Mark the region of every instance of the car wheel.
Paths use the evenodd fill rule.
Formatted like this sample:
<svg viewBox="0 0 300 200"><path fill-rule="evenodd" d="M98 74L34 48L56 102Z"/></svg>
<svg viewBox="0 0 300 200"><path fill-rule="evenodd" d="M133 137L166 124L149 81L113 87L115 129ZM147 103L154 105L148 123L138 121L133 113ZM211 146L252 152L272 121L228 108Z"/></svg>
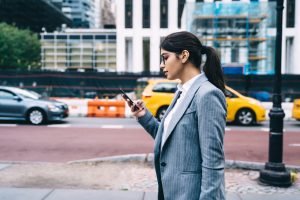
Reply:
<svg viewBox="0 0 300 200"><path fill-rule="evenodd" d="M236 118L236 122L241 125L245 126L250 125L255 123L256 119L255 120L255 115L253 111L249 109L244 108L244 109L239 110L237 113Z"/></svg>
<svg viewBox="0 0 300 200"><path fill-rule="evenodd" d="M36 109L32 109L28 112L27 117L27 121L32 124L34 125L38 125L42 124L46 121L46 117L44 113L41 109L35 108Z"/></svg>
<svg viewBox="0 0 300 200"><path fill-rule="evenodd" d="M166 112L168 107L166 106L162 107L158 110L156 117L160 122L163 118Z"/></svg>

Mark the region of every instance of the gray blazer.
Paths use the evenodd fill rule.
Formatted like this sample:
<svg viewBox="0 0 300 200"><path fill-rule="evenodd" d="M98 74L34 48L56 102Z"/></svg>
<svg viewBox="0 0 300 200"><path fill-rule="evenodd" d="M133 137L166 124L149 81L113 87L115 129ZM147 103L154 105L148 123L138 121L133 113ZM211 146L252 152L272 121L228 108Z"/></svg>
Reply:
<svg viewBox="0 0 300 200"><path fill-rule="evenodd" d="M208 81L205 75L195 80L195 81L184 98L180 107L174 114L166 133L167 137L166 141L162 143L163 124L165 116L160 124L148 111L143 117L138 118L138 121L151 136L155 139L154 154L154 161L158 184L158 200L221 200L225 199L224 166L224 162L223 140L226 122L226 103L224 94L212 84ZM166 116L172 108L174 103L174 98L165 115Z"/></svg>

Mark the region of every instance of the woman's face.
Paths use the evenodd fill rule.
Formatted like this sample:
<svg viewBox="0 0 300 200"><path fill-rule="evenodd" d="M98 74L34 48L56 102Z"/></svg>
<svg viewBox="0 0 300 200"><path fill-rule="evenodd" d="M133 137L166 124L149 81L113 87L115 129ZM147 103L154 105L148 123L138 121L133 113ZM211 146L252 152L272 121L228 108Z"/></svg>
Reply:
<svg viewBox="0 0 300 200"><path fill-rule="evenodd" d="M180 79L182 73L183 67L180 56L182 56L172 52L170 52L163 49L161 49L161 60L160 67L162 70L167 79L172 80L176 79Z"/></svg>

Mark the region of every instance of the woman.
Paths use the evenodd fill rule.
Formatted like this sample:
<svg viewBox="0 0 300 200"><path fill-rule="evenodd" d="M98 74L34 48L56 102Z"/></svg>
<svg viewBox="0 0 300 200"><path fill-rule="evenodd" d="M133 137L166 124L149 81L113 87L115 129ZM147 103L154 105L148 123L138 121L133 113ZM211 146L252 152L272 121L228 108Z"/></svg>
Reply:
<svg viewBox="0 0 300 200"><path fill-rule="evenodd" d="M140 99L136 103L141 109L132 112L137 117L138 121L144 128L155 140L154 154L155 158L155 168L159 187L158 196L158 200L210 200L214 199L219 200L225 199L224 168L224 159L223 142L226 120L226 103L224 93L225 88L222 70L219 58L213 48L202 45L198 38L194 35L188 32L177 32L167 36L161 44L161 68L168 80L180 79L182 83L178 85L178 89L173 100L161 122L157 121L144 106ZM201 70L202 55L206 54L206 62Z"/></svg>

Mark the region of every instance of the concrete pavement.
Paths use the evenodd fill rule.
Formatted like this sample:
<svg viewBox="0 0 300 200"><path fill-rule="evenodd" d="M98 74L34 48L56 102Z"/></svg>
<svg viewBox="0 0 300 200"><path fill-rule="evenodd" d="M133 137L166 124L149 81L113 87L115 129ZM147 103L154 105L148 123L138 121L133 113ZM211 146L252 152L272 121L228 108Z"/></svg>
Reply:
<svg viewBox="0 0 300 200"><path fill-rule="evenodd" d="M62 164L21 162L0 162L0 200L102 200L156 200L157 184L153 166L148 164L153 162L153 154L137 154L93 159L76 161ZM257 180L259 174L259 170L264 166L264 163L258 163L235 161L226 161L225 179L226 181L226 194L227 200L300 200L300 183L299 178L291 187L285 188L280 188L260 184ZM300 172L300 166L287 166L288 169ZM98 181L94 182L87 182L86 177ZM98 182L105 183L97 185Z"/></svg>
<svg viewBox="0 0 300 200"><path fill-rule="evenodd" d="M53 189L25 188L8 188L2 187L0 190L0 199L3 200L156 200L157 192L149 192L127 191L118 191L96 190L70 189ZM268 200L300 200L299 194L255 194L251 193L247 194L242 194L230 192L227 192L226 197L227 200L261 200L259 199Z"/></svg>
<svg viewBox="0 0 300 200"><path fill-rule="evenodd" d="M84 190L76 189L78 190L68 189L48 189L26 188L0 188L0 199L3 200L155 200L157 194L154 192L145 192L123 191L115 191L93 190ZM226 197L227 200L300 200L300 195L282 194L273 194L265 195L259 194L242 194L227 192Z"/></svg>

